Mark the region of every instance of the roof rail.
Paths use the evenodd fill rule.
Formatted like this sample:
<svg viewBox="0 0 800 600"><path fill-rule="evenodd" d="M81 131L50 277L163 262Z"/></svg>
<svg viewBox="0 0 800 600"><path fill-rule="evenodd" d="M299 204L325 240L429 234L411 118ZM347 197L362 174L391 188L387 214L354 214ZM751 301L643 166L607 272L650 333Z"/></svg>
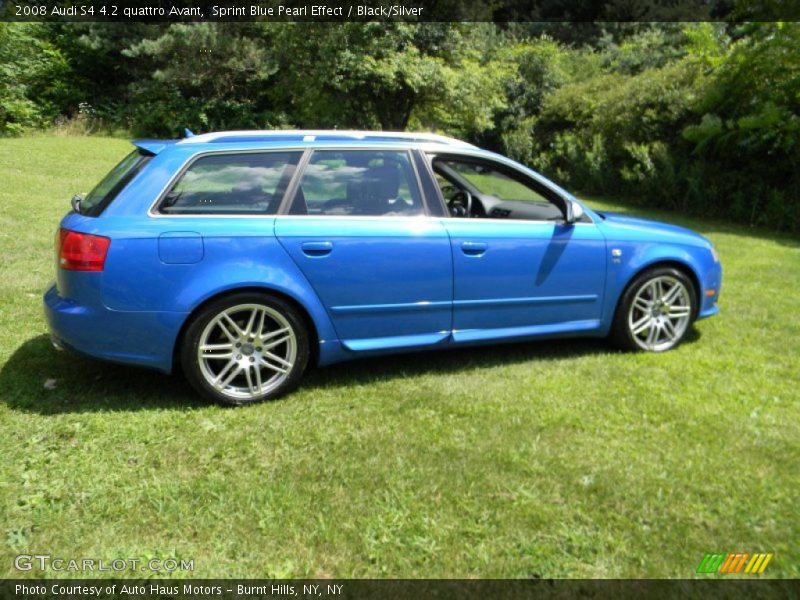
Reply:
<svg viewBox="0 0 800 600"><path fill-rule="evenodd" d="M211 143L225 143L271 141L296 142L331 141L390 141L425 142L464 147L474 147L473 145L457 139L431 133L374 131L330 130L238 130L215 132L196 135L182 139L177 143L184 144Z"/></svg>

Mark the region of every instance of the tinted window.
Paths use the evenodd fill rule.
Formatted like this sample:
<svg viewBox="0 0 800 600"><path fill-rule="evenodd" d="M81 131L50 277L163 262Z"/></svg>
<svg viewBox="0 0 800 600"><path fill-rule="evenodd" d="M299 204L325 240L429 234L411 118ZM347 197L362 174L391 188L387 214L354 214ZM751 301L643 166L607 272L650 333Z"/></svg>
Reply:
<svg viewBox="0 0 800 600"><path fill-rule="evenodd" d="M564 217L562 200L541 185L510 168L487 160L468 158L462 160L451 157L434 158L433 167L436 174L436 180L445 199L451 216L508 219L516 220L561 221Z"/></svg>
<svg viewBox="0 0 800 600"><path fill-rule="evenodd" d="M130 153L107 174L101 181L80 203L80 213L89 216L97 216L104 210L150 159L152 156L137 150Z"/></svg>
<svg viewBox="0 0 800 600"><path fill-rule="evenodd" d="M359 215L372 216L417 215L425 213L408 153L403 151L315 151L304 172L290 212L294 214L325 215Z"/></svg>
<svg viewBox="0 0 800 600"><path fill-rule="evenodd" d="M530 187L486 165L476 163L460 162L446 160L442 163L451 168L483 194L490 195L505 201L547 202L546 198Z"/></svg>
<svg viewBox="0 0 800 600"><path fill-rule="evenodd" d="M160 207L161 213L176 214L275 214L291 177L302 153L298 152L246 153L204 156L193 162L167 194Z"/></svg>

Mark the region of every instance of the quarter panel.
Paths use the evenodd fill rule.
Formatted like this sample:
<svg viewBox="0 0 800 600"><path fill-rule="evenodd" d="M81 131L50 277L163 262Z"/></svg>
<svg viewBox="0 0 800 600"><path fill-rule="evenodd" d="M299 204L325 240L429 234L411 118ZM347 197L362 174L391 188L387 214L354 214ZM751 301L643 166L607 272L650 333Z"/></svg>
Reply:
<svg viewBox="0 0 800 600"><path fill-rule="evenodd" d="M321 344L335 342L336 336L327 314L304 276L274 237L274 218L244 218L221 218L109 219L94 226L112 238L100 289L104 306L116 311L144 311L189 313L206 300L221 293L243 288L262 288L283 293L296 301L307 310L317 330ZM161 235L172 230L193 231L196 235L170 237L170 244L187 243L192 260L198 258L198 237L202 242L202 258L194 263L171 264L163 261L159 251ZM187 250L173 247L173 253L187 257Z"/></svg>

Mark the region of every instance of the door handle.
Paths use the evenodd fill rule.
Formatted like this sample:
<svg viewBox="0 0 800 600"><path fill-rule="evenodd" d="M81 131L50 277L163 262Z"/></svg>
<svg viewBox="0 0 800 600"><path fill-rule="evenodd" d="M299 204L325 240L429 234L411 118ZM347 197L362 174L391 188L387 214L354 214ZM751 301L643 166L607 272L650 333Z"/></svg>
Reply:
<svg viewBox="0 0 800 600"><path fill-rule="evenodd" d="M321 257L330 254L333 248L332 242L326 241L320 241L316 242L302 242L301 247L303 253L310 257Z"/></svg>
<svg viewBox="0 0 800 600"><path fill-rule="evenodd" d="M487 250L488 244L484 242L463 242L461 245L461 249L464 254L470 256L480 256L484 254Z"/></svg>

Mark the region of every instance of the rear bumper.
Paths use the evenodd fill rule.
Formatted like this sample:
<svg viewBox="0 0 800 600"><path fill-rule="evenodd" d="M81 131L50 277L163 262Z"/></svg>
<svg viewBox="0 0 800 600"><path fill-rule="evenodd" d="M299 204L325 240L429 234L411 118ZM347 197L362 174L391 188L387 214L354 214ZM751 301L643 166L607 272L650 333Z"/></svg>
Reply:
<svg viewBox="0 0 800 600"><path fill-rule="evenodd" d="M178 334L187 314L174 312L149 312L113 311L102 305L86 305L60 296L54 283L48 288L43 297L44 311L54 345L88 357L119 363L152 368L168 373L172 371L173 351Z"/></svg>

